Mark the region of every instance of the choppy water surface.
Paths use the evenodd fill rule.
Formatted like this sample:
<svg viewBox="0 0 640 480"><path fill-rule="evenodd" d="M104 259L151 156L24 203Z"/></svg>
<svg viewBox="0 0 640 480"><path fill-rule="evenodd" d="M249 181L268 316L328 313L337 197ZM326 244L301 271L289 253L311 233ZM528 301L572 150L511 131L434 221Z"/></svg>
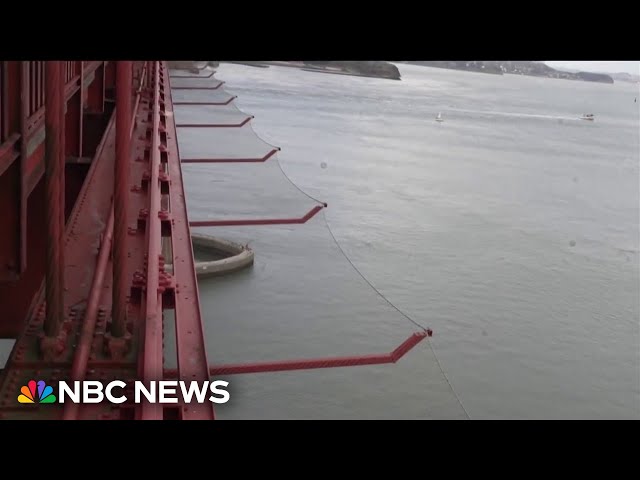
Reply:
<svg viewBox="0 0 640 480"><path fill-rule="evenodd" d="M329 204L325 218L350 259L389 300L434 331L432 346L471 418L640 418L639 253L639 120L638 87L512 76L496 76L401 65L402 82L330 75L280 68L263 69L223 64L217 74L243 111L256 116L251 125L263 140L283 148L277 157L285 171L303 190ZM416 328L383 301L356 273L333 242L321 215L304 225L200 229L251 246L256 252L254 268L225 278L200 280L210 363L222 363L389 352ZM465 418L441 374L426 342L395 365L228 377L232 386L232 402L217 409L220 418L408 418ZM314 204L288 183L274 162L262 164L184 165L191 218L301 216ZM595 113L595 123L578 120L583 113ZM445 122L433 121L439 111Z"/></svg>

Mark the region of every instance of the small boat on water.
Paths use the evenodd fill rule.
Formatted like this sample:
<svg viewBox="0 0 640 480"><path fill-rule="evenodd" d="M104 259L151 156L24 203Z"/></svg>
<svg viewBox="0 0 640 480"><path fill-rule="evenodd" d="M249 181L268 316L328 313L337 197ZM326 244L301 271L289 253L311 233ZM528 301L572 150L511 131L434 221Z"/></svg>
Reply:
<svg viewBox="0 0 640 480"><path fill-rule="evenodd" d="M439 112L436 117L435 120L438 122L443 122L442 114Z"/></svg>
<svg viewBox="0 0 640 480"><path fill-rule="evenodd" d="M594 121L594 115L592 114L585 114L580 118L583 120Z"/></svg>

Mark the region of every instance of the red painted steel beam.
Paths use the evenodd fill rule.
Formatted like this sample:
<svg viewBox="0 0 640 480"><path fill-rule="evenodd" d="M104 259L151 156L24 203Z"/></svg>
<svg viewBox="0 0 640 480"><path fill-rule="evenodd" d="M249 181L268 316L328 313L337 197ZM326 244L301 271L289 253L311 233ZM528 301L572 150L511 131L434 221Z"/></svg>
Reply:
<svg viewBox="0 0 640 480"><path fill-rule="evenodd" d="M6 104L7 102L3 99L7 96L6 93L6 66L5 68L6 61L0 61L0 146L8 135L6 125Z"/></svg>
<svg viewBox="0 0 640 480"><path fill-rule="evenodd" d="M303 224L316 215L320 211L327 206L326 204L314 206L307 214L302 217L298 218L268 219L229 220L194 221L190 222L190 226L195 227L233 226L265 225L297 224Z"/></svg>
<svg viewBox="0 0 640 480"><path fill-rule="evenodd" d="M135 93L135 99L131 124L131 130L130 135L132 138L134 130L137 126L136 118L139 111L140 107L141 98L143 89L147 88L149 83L149 78L152 74L149 70L149 65L153 62L144 62L142 69L140 80L140 83Z"/></svg>
<svg viewBox="0 0 640 480"><path fill-rule="evenodd" d="M91 66L87 67L85 62L85 83L88 81L86 77L91 73L96 72L93 78L86 89L87 100L86 103L86 110L91 113L104 113L104 99L105 95L104 88L105 83L104 80L104 65L100 62L91 62ZM92 65L97 63L99 65ZM91 69L95 67L92 71Z"/></svg>
<svg viewBox="0 0 640 480"><path fill-rule="evenodd" d="M83 77L87 77L100 68L103 67L106 62L100 61L84 61L83 64L83 68L82 73Z"/></svg>
<svg viewBox="0 0 640 480"><path fill-rule="evenodd" d="M112 238L114 223L114 214L112 206L108 222L103 235L96 267L90 291L87 302L87 308L85 314L81 332L77 340L77 345L70 374L70 381L83 381L86 377L87 367L90 356L95 331L99 302L102 292L105 275L111 250ZM65 420L77 419L80 405L72 402L67 402L64 407L63 418Z"/></svg>
<svg viewBox="0 0 640 480"><path fill-rule="evenodd" d="M9 93L19 91L21 80L21 62L17 61L8 61L4 62L3 79L4 105L3 103L5 140L7 139L7 136L20 131L20 111L21 99L19 95L14 95Z"/></svg>
<svg viewBox="0 0 640 480"><path fill-rule="evenodd" d="M145 62L141 69L141 72L138 86L136 90L136 105L138 105L140 100L140 95L143 89L146 87L147 83L148 72L147 69L147 63ZM137 106L136 108L133 110L137 110Z"/></svg>
<svg viewBox="0 0 640 480"><path fill-rule="evenodd" d="M160 158L160 71L158 62L154 62L153 75L153 87L150 163L149 202L147 229L147 280L144 306L145 315L142 364L142 381L148 386L150 382L159 380L162 376L163 360L163 338L162 295L159 291L159 260L161 241L161 225L159 216L160 208L160 184L159 180ZM162 418L162 406L144 401L141 407L141 420L156 420Z"/></svg>
<svg viewBox="0 0 640 480"><path fill-rule="evenodd" d="M225 82L224 81L220 81L215 87L171 87L175 90L216 90L220 88Z"/></svg>
<svg viewBox="0 0 640 480"><path fill-rule="evenodd" d="M62 95L61 66L59 61L48 61L45 66L46 102L45 123L46 127L46 164L45 171L46 193L47 227L47 234L48 238L46 256L47 261L46 270L46 315L44 323L44 330L47 337L56 337L59 333L63 312L63 286L60 282L62 275L62 267L60 263L62 246L60 231L62 227L60 210L61 164L60 158L61 150L60 142L61 136L61 128L60 121L63 110Z"/></svg>
<svg viewBox="0 0 640 480"><path fill-rule="evenodd" d="M224 128L241 127L247 124L254 117L250 116L240 123L236 124L179 124L175 127L196 128Z"/></svg>
<svg viewBox="0 0 640 480"><path fill-rule="evenodd" d="M181 79L185 78L190 79L195 79L210 78L214 75L215 71L213 71L207 76L193 76L195 75L187 76L175 75L171 77L178 79L178 78Z"/></svg>
<svg viewBox="0 0 640 480"><path fill-rule="evenodd" d="M200 106L204 105L221 106L228 105L233 101L238 98L237 95L233 96L228 100L224 102L174 102L173 105L200 105Z"/></svg>
<svg viewBox="0 0 640 480"><path fill-rule="evenodd" d="M97 259L101 236L108 221L111 209L115 155L115 113L110 118L104 134L97 148L92 162L70 216L65 241L65 282L68 287L64 293L64 302L69 308L64 330L68 336L61 335L55 347L64 346L63 352L54 359L42 361L38 345L45 309L44 301L45 287L42 281L45 272L47 235L46 234L45 184L44 177L32 195L41 200L35 203L29 200L29 238L43 240L40 254L36 244L30 245L30 261L28 273L42 265L40 277L35 287L43 285L32 298L31 307L21 318L25 322L7 363L6 378L0 381L0 411L10 416L34 418L57 418L62 415L62 406L43 409L15 409L15 390L22 384L35 376L53 383L60 379L68 379L77 338L81 331ZM111 274L106 274L103 287L92 353L98 361L106 357L102 340L107 322L106 314L111 300ZM85 419L95 418L98 412L112 413L111 405L105 404L91 405L81 404L79 417ZM116 374L118 378L133 378L136 372L134 360L130 360ZM103 375L103 371L92 372L88 370L88 379ZM48 344L55 342L41 342L39 347Z"/></svg>
<svg viewBox="0 0 640 480"><path fill-rule="evenodd" d="M279 151L280 151L280 148L274 148L267 154L261 158L217 158L219 159L211 158L189 158L180 160L183 163L258 163L265 162Z"/></svg>
<svg viewBox="0 0 640 480"><path fill-rule="evenodd" d="M178 375L181 380L203 382L209 380L209 372L204 331L201 313L197 278L187 209L186 198L176 135L175 116L171 114L173 109L170 84L168 80L165 91L165 96L167 143L167 164L170 181L169 196L172 219L171 237L173 274L175 281L175 323ZM215 420L214 406L207 402L202 404L193 404L183 407L182 418L186 420Z"/></svg>
<svg viewBox="0 0 640 480"><path fill-rule="evenodd" d="M433 335L431 330L414 333L392 352L385 354L379 354L322 358L316 359L302 359L268 362L261 362L242 364L234 364L210 366L210 376L219 376L239 374L262 373L298 370L360 366L396 363L401 358L425 338ZM178 375L176 369L166 369L165 378L174 378Z"/></svg>
<svg viewBox="0 0 640 480"><path fill-rule="evenodd" d="M78 89L67 99L66 116L65 115L66 123L65 127L66 135L66 142L65 151L68 156L83 157L82 146L83 127L84 98L83 100L84 77L76 73L82 71L82 61L76 61L67 63L68 75L73 75L72 85Z"/></svg>
<svg viewBox="0 0 640 480"><path fill-rule="evenodd" d="M19 144L20 136L18 133L14 133L7 138L6 141L0 144L0 175L2 175L12 164L19 155L19 151L16 149Z"/></svg>
<svg viewBox="0 0 640 480"><path fill-rule="evenodd" d="M114 182L114 214L115 220L113 254L112 322L111 327L111 334L115 337L123 337L126 330L127 296L128 283L126 278L127 268L127 247L126 243L128 234L127 215L129 188L129 172L131 156L131 149L132 75L132 65L130 61L118 61L116 68L116 154Z"/></svg>
<svg viewBox="0 0 640 480"><path fill-rule="evenodd" d="M66 112L68 108L67 100L63 96L62 105L59 114L59 123L58 127L60 132L59 149L58 157L60 164L59 197L59 217L60 215L59 242L60 246L59 253L59 280L60 288L64 288L64 264L65 266L64 247L66 218L65 211L66 171L66 158L67 136ZM63 69L64 63L61 62L60 75L61 86L64 92L64 80ZM63 316L64 314L64 299L61 306Z"/></svg>
<svg viewBox="0 0 640 480"><path fill-rule="evenodd" d="M18 125L21 137L20 146L19 213L20 217L17 241L18 241L19 249L17 270L19 274L23 274L27 267L26 235L27 213L27 201L28 197L26 176L28 155L28 129L27 122L29 103L29 99L27 92L29 87L28 62L20 62L16 72L17 81L13 86L19 88L21 93L18 101L17 98L15 113L18 118L17 127Z"/></svg>

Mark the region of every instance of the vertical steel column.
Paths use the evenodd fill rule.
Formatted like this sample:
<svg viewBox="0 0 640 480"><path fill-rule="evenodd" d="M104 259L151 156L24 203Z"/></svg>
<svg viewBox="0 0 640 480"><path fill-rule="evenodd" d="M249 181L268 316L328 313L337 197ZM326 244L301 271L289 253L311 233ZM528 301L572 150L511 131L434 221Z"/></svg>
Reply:
<svg viewBox="0 0 640 480"><path fill-rule="evenodd" d="M64 73L63 62L59 62L59 85L58 90L60 97L59 124L59 142L58 146L59 152L60 173L59 192L59 216L60 220L59 237L59 287L64 293L64 275L65 271L64 252L65 237L66 211L65 201L66 159L66 120L67 102L65 93L66 81L66 76ZM60 308L61 313L60 322L64 322L64 295L62 295Z"/></svg>
<svg viewBox="0 0 640 480"><path fill-rule="evenodd" d="M114 214L113 259L112 317L111 333L113 337L122 337L126 333L127 287L126 277L127 255L126 245L127 235L127 213L129 174L131 148L132 76L132 61L118 61L116 65L116 154L114 184Z"/></svg>
<svg viewBox="0 0 640 480"><path fill-rule="evenodd" d="M61 133L60 119L63 112L62 82L61 78L62 74L60 61L47 61L45 67L45 84L46 88L45 101L45 183L46 193L47 231L48 238L46 252L46 315L44 323L44 332L47 337L54 337L58 335L62 317L63 289L60 283L61 273L61 267L60 263L62 246L60 232L60 189L61 185L60 158L60 145Z"/></svg>

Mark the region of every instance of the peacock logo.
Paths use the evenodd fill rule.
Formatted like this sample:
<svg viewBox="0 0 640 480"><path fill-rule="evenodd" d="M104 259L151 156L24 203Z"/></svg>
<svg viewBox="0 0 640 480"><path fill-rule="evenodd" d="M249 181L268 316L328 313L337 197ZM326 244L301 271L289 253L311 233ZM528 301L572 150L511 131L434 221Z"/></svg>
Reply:
<svg viewBox="0 0 640 480"><path fill-rule="evenodd" d="M43 380L36 381L31 379L26 386L22 386L20 392L22 393L17 397L18 402L23 404L36 403L56 403L56 397L53 393L53 389L51 386L47 386Z"/></svg>

